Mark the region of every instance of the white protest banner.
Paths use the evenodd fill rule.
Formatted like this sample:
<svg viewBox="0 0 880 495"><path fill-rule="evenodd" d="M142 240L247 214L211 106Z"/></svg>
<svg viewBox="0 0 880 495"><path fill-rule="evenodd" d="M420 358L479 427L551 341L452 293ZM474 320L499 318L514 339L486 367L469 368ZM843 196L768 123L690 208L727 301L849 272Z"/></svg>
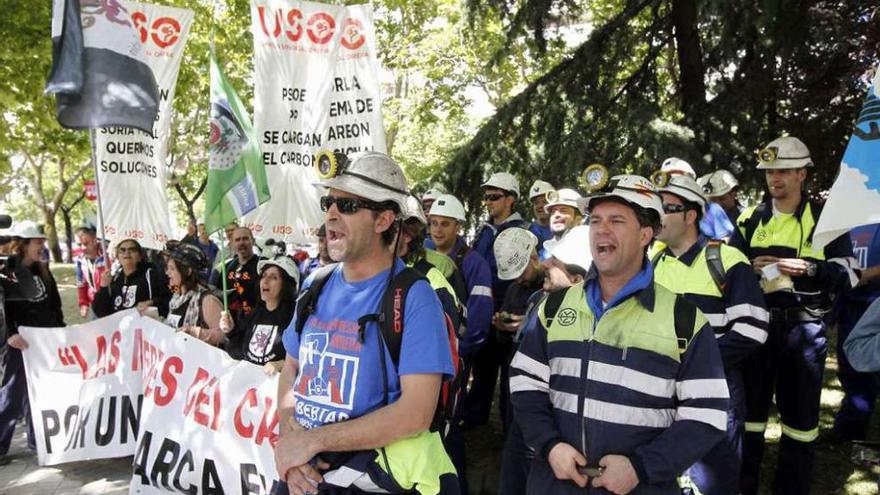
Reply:
<svg viewBox="0 0 880 495"><path fill-rule="evenodd" d="M73 461L127 456L134 453L139 425L141 371L132 362L133 349L132 327L140 318L134 309L94 321L64 328L42 328L20 327L20 333L29 344L29 348L22 353L25 364L32 421L34 425L39 465L51 465Z"/></svg>
<svg viewBox="0 0 880 495"><path fill-rule="evenodd" d="M225 352L145 317L141 322L142 328L135 331L137 353L143 357L143 404L138 445L134 459L134 471L130 488L130 494L174 493L235 493L265 495L278 483L272 447L279 432L276 405L277 377L267 378L261 367L229 358Z"/></svg>
<svg viewBox="0 0 880 495"><path fill-rule="evenodd" d="M251 8L255 55L254 126L259 138L273 199L244 218L257 236L280 238L294 242L313 242L322 219L318 203L319 192L313 185L318 179L312 168L315 154L326 148L348 153L370 150L386 152L372 10L368 5L346 6L291 0L253 0Z"/></svg>
<svg viewBox="0 0 880 495"><path fill-rule="evenodd" d="M98 130L95 143L98 177L105 220L104 229L107 238L111 240L134 238L144 247L160 249L172 235L166 188L167 178L166 159L173 98L184 47L194 15L190 10L133 2L125 2L132 20L140 36L147 62L155 76L160 95L159 109L152 136L140 130L122 127L109 127Z"/></svg>

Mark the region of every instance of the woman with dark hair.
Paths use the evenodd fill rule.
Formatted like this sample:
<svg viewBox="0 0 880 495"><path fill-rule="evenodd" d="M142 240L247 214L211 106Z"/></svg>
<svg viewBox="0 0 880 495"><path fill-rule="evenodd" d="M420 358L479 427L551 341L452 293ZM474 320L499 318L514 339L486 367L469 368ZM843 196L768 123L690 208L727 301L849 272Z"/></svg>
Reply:
<svg viewBox="0 0 880 495"><path fill-rule="evenodd" d="M279 255L273 259L258 261L257 272L260 276L260 301L252 313L236 324L228 312L223 313L220 323L221 329L228 334L227 351L232 358L246 361L263 366L267 375L271 376L279 372L285 358L285 351L281 339L283 331L288 327L293 316L299 279L299 272L294 261L287 256Z"/></svg>
<svg viewBox="0 0 880 495"><path fill-rule="evenodd" d="M37 291L31 298L10 303L5 306L7 321L10 335L7 339L8 347L2 358L5 363L5 371L0 388L0 464L6 464L10 461L7 455L17 420L24 416L28 416L28 402L26 376L21 352L28 348L28 344L18 332L19 326L44 327L64 327L61 300L56 283L46 263L41 261L46 239L33 222L22 222L13 229L13 255L9 260L7 265L8 269L24 268L29 270L34 280ZM28 444L31 449L35 449L35 439L32 426L28 417Z"/></svg>
<svg viewBox="0 0 880 495"><path fill-rule="evenodd" d="M169 304L169 310L166 323L212 345L219 346L225 339L225 333L220 330L219 322L222 311L222 303L206 284L200 278L200 274L207 266L207 260L201 249L191 244L170 240L166 245L165 255L167 264L166 271L173 294Z"/></svg>
<svg viewBox="0 0 880 495"><path fill-rule="evenodd" d="M100 286L91 308L99 318L116 312L135 307L142 313L150 306L157 307L160 316L165 317L168 313L168 303L171 296L165 275L145 260L142 246L133 239L125 239L116 243L115 256L122 268L112 277L108 271L101 273Z"/></svg>

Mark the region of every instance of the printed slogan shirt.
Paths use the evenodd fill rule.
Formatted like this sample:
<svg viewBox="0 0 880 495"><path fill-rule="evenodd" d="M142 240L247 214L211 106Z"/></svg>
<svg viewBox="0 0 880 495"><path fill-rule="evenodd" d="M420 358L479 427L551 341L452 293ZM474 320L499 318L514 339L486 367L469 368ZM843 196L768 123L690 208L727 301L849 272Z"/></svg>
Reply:
<svg viewBox="0 0 880 495"><path fill-rule="evenodd" d="M441 304L428 282L418 281L410 289L406 297L404 312L404 328L399 365L395 368L387 351L383 352L384 346L377 322L367 322L363 340L359 337L358 317L377 312L388 280L388 270L363 281L349 282L345 281L340 264L329 278L322 290L314 312L306 322L301 335L297 334L295 327L296 316L282 336L287 355L298 357L298 375L294 383L296 404L295 419L307 429L364 415L383 406L384 396L380 356L384 357L388 378L389 403L395 402L400 396L400 374L443 374L445 379L453 375L451 355ZM402 270L403 264L399 259L395 261L395 271ZM308 287L312 281L310 277L303 286Z"/></svg>

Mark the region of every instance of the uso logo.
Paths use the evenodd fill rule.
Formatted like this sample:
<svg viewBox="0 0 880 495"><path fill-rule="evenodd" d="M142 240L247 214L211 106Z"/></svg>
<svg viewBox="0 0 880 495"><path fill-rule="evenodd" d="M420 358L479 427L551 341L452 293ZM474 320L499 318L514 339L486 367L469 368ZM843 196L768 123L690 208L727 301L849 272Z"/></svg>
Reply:
<svg viewBox="0 0 880 495"><path fill-rule="evenodd" d="M141 43L146 43L149 37L157 47L162 49L167 48L177 42L180 37L181 29L180 23L175 19L171 17L161 17L150 22L144 13L139 11L132 14L132 19L139 34Z"/></svg>
<svg viewBox="0 0 880 495"><path fill-rule="evenodd" d="M333 16L325 12L316 12L306 19L302 11L294 8L290 9L285 13L282 9L275 9L274 13L267 13L265 6L257 6L261 30L268 37L277 39L283 37L294 42L299 42L305 35L311 43L318 45L325 45L331 41L339 28L337 21ZM342 31L342 38L340 42L345 48L353 50L358 49L365 43L366 39L362 32L364 27L359 20L347 18L341 27Z"/></svg>

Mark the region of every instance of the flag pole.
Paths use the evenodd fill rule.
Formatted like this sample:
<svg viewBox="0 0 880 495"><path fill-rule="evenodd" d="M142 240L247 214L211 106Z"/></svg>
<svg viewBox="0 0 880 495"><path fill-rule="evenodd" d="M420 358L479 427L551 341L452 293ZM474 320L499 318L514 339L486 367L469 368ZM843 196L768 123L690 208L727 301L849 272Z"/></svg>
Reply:
<svg viewBox="0 0 880 495"><path fill-rule="evenodd" d="M97 232L99 236L104 259L105 266L109 267L110 256L106 244L106 237L104 229L104 221L101 194L100 178L98 172L98 168L96 156L96 132L94 128L89 129L91 153L91 159L95 175L96 200L97 206Z"/></svg>
<svg viewBox="0 0 880 495"><path fill-rule="evenodd" d="M225 247L226 243L222 235L218 233L218 237L220 240L220 248L221 270L220 269L223 301L223 305L224 313L228 311L227 279L225 252Z"/></svg>

